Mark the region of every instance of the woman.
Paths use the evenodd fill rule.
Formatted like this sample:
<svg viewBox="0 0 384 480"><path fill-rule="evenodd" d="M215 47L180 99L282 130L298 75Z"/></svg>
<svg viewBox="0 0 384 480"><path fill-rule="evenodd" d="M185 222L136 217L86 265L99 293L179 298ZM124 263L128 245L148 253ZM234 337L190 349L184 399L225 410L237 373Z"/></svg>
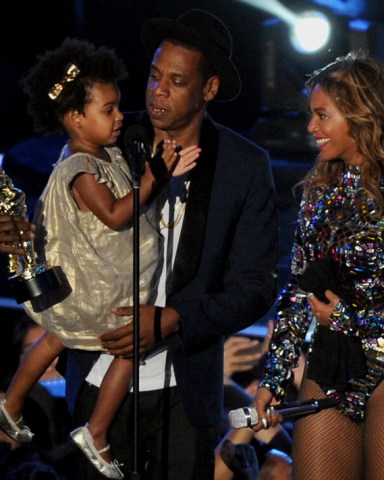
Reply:
<svg viewBox="0 0 384 480"><path fill-rule="evenodd" d="M293 437L293 470L295 480L374 479L382 479L384 468L384 445L380 426L384 411L383 357L384 337L384 250L383 246L384 220L383 190L384 140L384 66L362 54L350 53L312 74L306 83L309 94L311 117L307 130L313 134L320 152L313 168L303 180L303 197L298 218L289 279L279 301L275 326L264 375L256 397L256 405L259 421L253 429L267 428L282 419L269 406L273 397L283 401L287 385L293 381L292 368L296 366L305 335L313 318L317 321L306 370L299 394L300 399L331 397L339 401L337 406L296 420Z"/></svg>

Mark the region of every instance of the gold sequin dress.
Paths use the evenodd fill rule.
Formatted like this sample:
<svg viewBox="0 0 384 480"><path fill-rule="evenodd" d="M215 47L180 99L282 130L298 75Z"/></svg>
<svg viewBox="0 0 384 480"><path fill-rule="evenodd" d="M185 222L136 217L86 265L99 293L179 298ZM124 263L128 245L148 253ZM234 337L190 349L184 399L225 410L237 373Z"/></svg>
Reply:
<svg viewBox="0 0 384 480"><path fill-rule="evenodd" d="M37 205L35 214L36 234L35 248L38 256L38 261L45 260L49 266L60 266L68 280L72 292L63 300L57 291L46 294L24 303L24 308L30 316L47 330L57 335L67 347L91 350L100 350L99 335L127 323L133 317L119 317L109 312L110 306L125 306L133 304L133 231L132 224L118 231L114 231L101 222L92 212L79 211L71 193L71 184L78 174L84 172L93 174L99 183L105 183L117 199L124 196L132 190L131 172L118 147L106 148L111 158L111 163L80 152L64 158L64 147ZM146 303L149 293L151 281L158 262L158 235L155 222L155 211L150 208L140 210L140 303Z"/></svg>

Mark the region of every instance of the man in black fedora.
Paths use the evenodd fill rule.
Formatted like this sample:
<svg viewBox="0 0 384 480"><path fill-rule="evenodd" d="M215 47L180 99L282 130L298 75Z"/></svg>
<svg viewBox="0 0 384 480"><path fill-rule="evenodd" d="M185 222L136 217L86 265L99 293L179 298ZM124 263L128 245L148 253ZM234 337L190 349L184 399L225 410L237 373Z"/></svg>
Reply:
<svg viewBox="0 0 384 480"><path fill-rule="evenodd" d="M206 110L213 100L230 101L239 95L241 84L237 70L231 60L232 40L229 31L217 17L205 11L191 10L175 20L151 19L142 26L142 41L151 61L146 94L146 111L125 114L125 127L132 125L144 127L153 150L160 148L162 139L174 139L181 148L197 145L202 149L197 164L185 177L174 177L165 184L161 176L161 166L151 160L148 165L163 183L163 190L156 199L159 216L158 228L161 258L150 305L140 305L140 352L148 354L140 368L140 391L138 431L139 470L141 479L184 480L212 479L214 474L215 425L221 420L223 399L223 341L225 336L245 328L267 313L277 295L276 269L278 240L276 200L268 153L253 143L212 120ZM68 354L67 375L68 402L76 420L85 422L92 408L108 355L70 350ZM132 469L132 395L129 395L112 429L110 440L114 457L124 464L122 468L127 475ZM112 355L133 356L133 326L129 324L102 337L102 346ZM117 315L133 315L132 306L114 309ZM83 478L99 478L93 470Z"/></svg>

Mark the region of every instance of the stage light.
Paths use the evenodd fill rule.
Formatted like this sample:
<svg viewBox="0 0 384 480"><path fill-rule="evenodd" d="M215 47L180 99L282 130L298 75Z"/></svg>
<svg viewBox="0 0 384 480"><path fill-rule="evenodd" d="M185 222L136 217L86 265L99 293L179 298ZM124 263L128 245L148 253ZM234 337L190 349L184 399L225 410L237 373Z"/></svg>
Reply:
<svg viewBox="0 0 384 480"><path fill-rule="evenodd" d="M310 54L322 49L328 42L331 34L331 26L327 17L319 11L306 11L296 17L295 21L291 28L291 34L290 36L292 44L297 51L306 54Z"/></svg>
<svg viewBox="0 0 384 480"><path fill-rule="evenodd" d="M294 47L298 52L306 54L314 53L323 48L329 40L331 35L331 25L329 20L326 15L316 10L305 11L299 14L289 9L283 5L277 0L239 0L243 2L275 15L289 25L291 42Z"/></svg>

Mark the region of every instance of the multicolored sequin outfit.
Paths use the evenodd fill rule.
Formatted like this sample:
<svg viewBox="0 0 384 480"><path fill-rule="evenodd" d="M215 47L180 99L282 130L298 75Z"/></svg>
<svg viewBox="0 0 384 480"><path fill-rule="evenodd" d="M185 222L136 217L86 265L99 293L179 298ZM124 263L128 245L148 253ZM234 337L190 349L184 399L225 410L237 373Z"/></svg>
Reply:
<svg viewBox="0 0 384 480"><path fill-rule="evenodd" d="M365 364L365 374L354 378L348 378L345 388L316 380L328 396L340 398L339 409L356 422L363 422L366 402L384 375L384 218L374 220L375 203L367 198L361 187L361 167L348 166L337 184L331 187L317 187L307 203L302 201L298 218L292 255L291 271L287 283L278 301L276 323L261 385L267 388L278 398L283 399L287 385L293 380L292 368L296 366L307 331L314 317L308 303L305 292L299 288L298 281L310 262L331 256L340 282L344 286L348 300L342 299L331 316L328 328L316 326L308 356L309 367L317 350L328 349L323 355L325 371L334 368L336 377L341 369L353 367L354 359L346 355L341 361L326 341L319 349L316 334L322 328L342 342L352 339L359 342Z"/></svg>

